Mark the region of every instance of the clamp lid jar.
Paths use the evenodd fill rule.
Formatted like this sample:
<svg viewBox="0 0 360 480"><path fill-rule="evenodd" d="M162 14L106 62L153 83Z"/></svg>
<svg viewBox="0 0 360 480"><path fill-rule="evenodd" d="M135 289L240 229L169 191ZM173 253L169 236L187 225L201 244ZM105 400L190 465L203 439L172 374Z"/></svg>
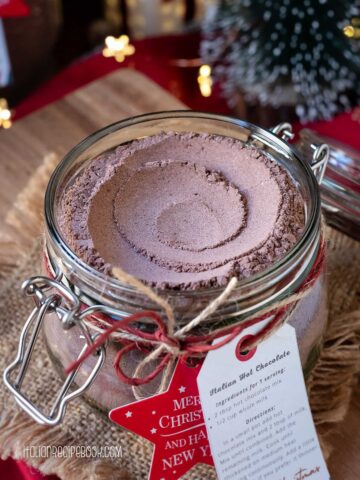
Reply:
<svg viewBox="0 0 360 480"><path fill-rule="evenodd" d="M193 333L199 335L205 328L233 328L256 314L269 313L263 320L269 323L274 315L272 308L296 293L319 263L319 257L324 254L318 182L322 177L327 158L327 147L321 144L315 151L312 166L299 156L286 141L292 135L289 125L283 124L270 131L242 121L222 116L194 112L180 111L149 114L122 121L105 128L87 138L67 154L50 179L45 201L45 277L32 278L26 285L27 292L35 297L37 304L23 337L27 335L31 322L35 322L38 330L43 323L46 342L50 355L62 376L65 368L80 355L83 348L92 344L105 325L118 322L140 311L153 311L165 318L163 309L151 297L132 285L96 269L85 262L69 247L62 234L57 215L64 193L91 162L121 145L127 145L133 141L168 132L178 132L182 134L215 135L241 141L245 146L252 147L285 170L303 199L305 220L302 233L290 250L266 268L250 276L238 279L231 292L206 319L206 324L197 325ZM21 377L25 374L27 359L24 350L5 375L6 381L21 405L35 418L43 423L56 424L62 419L73 380L81 386L74 395L86 392L87 399L106 410L135 400L134 391L128 384L120 381L112 365L122 347L121 341L110 339L107 345L85 360L71 377L67 377L64 388L50 414L46 416L29 407L26 397L21 393ZM319 348L327 317L324 272L322 267L316 274L310 290L291 307L286 320L295 327L304 371L310 369ZM194 290L188 289L158 288L156 293L170 304L178 329L188 324L224 293L227 285L208 286ZM130 377L147 354L144 350L133 348L126 359L124 369ZM144 386L147 396L157 391L160 380L156 378ZM154 325L142 318L137 327L151 335ZM16 382L12 380L13 371L20 368L21 372ZM159 362L155 361L146 368L154 369Z"/></svg>

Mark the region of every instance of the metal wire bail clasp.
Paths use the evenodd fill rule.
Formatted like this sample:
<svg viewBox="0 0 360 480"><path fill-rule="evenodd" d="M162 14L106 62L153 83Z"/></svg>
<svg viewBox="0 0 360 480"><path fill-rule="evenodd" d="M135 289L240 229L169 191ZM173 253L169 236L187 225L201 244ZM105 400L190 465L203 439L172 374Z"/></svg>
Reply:
<svg viewBox="0 0 360 480"><path fill-rule="evenodd" d="M319 145L313 144L308 145L311 149L312 154L312 158L309 162L312 169L319 184L320 185L323 179L330 153L329 146L324 143ZM286 122L283 122L271 128L271 132L278 136L283 140L286 141L292 140L295 136L293 132L291 124Z"/></svg>
<svg viewBox="0 0 360 480"><path fill-rule="evenodd" d="M292 126L291 124L287 122L283 122L271 128L271 132L280 137L282 140L287 141L291 140L294 138L295 134L293 133Z"/></svg>
<svg viewBox="0 0 360 480"><path fill-rule="evenodd" d="M38 335L48 314L55 312L64 329L68 329L78 325L86 341L80 355L94 339L90 334L84 322L79 318L80 312L80 302L76 295L60 282L61 275L57 274L55 279L41 276L30 278L23 283L22 289L25 294L33 297L36 305L29 316L20 334L18 351L15 359L6 369L3 376L5 384L13 394L20 407L39 423L54 426L60 423L63 419L68 402L82 394L93 382L105 360L105 346L100 347L96 353L98 358L93 369L85 382L79 387L69 392L80 366L67 376L48 415L44 413L27 398L21 391L22 384L25 377Z"/></svg>
<svg viewBox="0 0 360 480"><path fill-rule="evenodd" d="M310 144L313 151L313 155L311 165L311 167L318 181L319 185L321 184L323 179L329 158L330 152L329 146L326 144L322 144L318 145Z"/></svg>

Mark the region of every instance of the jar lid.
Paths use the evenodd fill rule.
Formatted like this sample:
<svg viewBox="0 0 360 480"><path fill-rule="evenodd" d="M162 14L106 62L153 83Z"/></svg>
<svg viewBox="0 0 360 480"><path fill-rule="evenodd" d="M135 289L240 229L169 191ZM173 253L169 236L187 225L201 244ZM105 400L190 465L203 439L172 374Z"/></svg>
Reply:
<svg viewBox="0 0 360 480"><path fill-rule="evenodd" d="M299 134L299 141L295 144L301 154L311 159L313 152L313 145L320 143L327 143L330 149L330 153L328 163L320 187L322 206L329 224L343 231L347 234L357 239L360 239L360 151L354 149L347 145L333 139L318 134L308 129L302 129Z"/></svg>

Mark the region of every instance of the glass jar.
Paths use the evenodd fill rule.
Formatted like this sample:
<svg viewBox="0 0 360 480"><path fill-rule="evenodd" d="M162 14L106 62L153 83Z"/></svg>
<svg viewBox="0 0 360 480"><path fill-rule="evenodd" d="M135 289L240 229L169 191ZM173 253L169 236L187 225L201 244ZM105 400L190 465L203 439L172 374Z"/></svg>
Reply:
<svg viewBox="0 0 360 480"><path fill-rule="evenodd" d="M318 183L326 163L327 152L324 145L315 149L313 166L302 159L286 140L291 136L290 125L283 124L270 131L240 120L219 115L186 111L155 113L128 119L109 126L88 137L67 154L51 177L45 197L45 273L58 278L62 286L71 290L83 305L102 305L115 320L142 310L154 310L163 316L157 304L129 285L96 270L85 263L70 250L62 237L57 220L61 198L64 191L87 165L101 154L133 140L165 132L185 132L208 133L235 138L260 150L265 155L274 159L287 170L304 199L306 222L303 233L294 247L282 258L265 270L249 278L241 279L229 297L207 321L212 322L225 321L227 326L240 321L285 298L298 289L312 268L319 251L321 239L321 213ZM308 294L298 302L290 314L288 321L296 330L302 365L306 375L317 356L327 318L325 274L323 270ZM119 343L109 341L106 347L106 358L96 378L86 392L86 398L101 408L107 410L135 401L132 387L119 381L113 366L114 357L119 348ZM61 376L65 369L76 358L86 342L84 338L87 334L77 325L65 330L66 320L59 321L59 312L52 311L44 323L45 340L50 355ZM174 310L177 324L183 326L221 293L222 287L192 291L158 290L158 294L165 297ZM98 361L97 357L88 357L77 371L76 383L80 385L87 381L96 367ZM127 358L125 370L130 374L145 354L140 351L133 351ZM156 391L160 379L156 378L146 386L146 394L150 395Z"/></svg>
<svg viewBox="0 0 360 480"><path fill-rule="evenodd" d="M321 136L317 133L308 129L304 129L299 132L299 139L296 146L298 150L304 158L311 157L313 153L311 149L311 144L318 144L325 141L329 148L329 158L327 166L320 190L322 205L326 218L327 222L334 227L353 237L360 241L360 152L336 140Z"/></svg>

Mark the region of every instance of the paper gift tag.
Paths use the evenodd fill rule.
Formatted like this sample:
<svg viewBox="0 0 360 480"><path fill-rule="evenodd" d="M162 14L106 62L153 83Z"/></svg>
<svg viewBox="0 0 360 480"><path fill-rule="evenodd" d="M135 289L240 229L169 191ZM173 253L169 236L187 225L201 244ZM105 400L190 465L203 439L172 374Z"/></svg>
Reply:
<svg viewBox="0 0 360 480"><path fill-rule="evenodd" d="M151 441L154 445L154 449L149 477L152 480L175 480L180 478L197 463L213 464L201 407L196 379L201 365L190 367L180 360L176 367L169 387L166 392L112 410L109 415L111 420L125 428Z"/></svg>
<svg viewBox="0 0 360 480"><path fill-rule="evenodd" d="M0 87L3 87L9 85L11 80L11 67L6 40L2 21L0 18Z"/></svg>
<svg viewBox="0 0 360 480"><path fill-rule="evenodd" d="M250 336L255 332L254 327L245 330L240 336L221 348L208 353L198 376L198 387L212 454L219 480L329 480L329 474L321 452L308 401L294 328L285 324L278 332L245 355L241 355L239 348L245 337Z"/></svg>
<svg viewBox="0 0 360 480"><path fill-rule="evenodd" d="M23 0L0 0L0 88L8 86L11 82L12 72L8 49L3 23L1 18L25 16L29 15L30 9Z"/></svg>

